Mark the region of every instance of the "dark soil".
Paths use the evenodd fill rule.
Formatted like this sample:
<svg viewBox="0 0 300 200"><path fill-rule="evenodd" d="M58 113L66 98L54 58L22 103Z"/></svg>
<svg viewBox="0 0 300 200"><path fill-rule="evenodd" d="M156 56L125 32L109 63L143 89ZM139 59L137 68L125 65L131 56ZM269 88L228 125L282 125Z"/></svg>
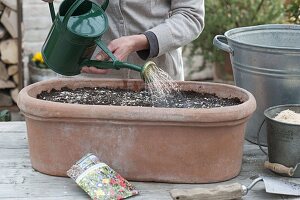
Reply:
<svg viewBox="0 0 300 200"><path fill-rule="evenodd" d="M56 102L77 104L98 105L132 106L155 107L185 108L208 108L230 106L237 105L243 103L237 98L221 98L213 94L203 93L199 93L192 91L181 91L181 94L175 93L168 97L164 100L158 99L152 99L150 95L147 90L144 90L137 92L130 90L124 89L120 89L98 88L100 87L92 88L87 87L83 88L79 88L74 90L67 88L62 88L61 90L57 90L53 89L50 92L44 91L36 97L39 99Z"/></svg>

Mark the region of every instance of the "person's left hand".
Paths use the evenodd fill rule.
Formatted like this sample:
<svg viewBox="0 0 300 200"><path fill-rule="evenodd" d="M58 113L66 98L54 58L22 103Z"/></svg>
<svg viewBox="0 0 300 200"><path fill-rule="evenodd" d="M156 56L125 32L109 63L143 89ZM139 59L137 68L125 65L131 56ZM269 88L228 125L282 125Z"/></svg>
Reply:
<svg viewBox="0 0 300 200"><path fill-rule="evenodd" d="M96 74L107 74L111 71L108 69L100 69L93 66L87 67L89 66L86 66L81 68L81 73Z"/></svg>
<svg viewBox="0 0 300 200"><path fill-rule="evenodd" d="M145 35L141 34L139 35L124 36L111 41L107 46L110 51L114 54L117 59L121 61L125 61L130 54L137 51L149 48L149 44L147 39ZM108 70L98 69L94 67L83 67L81 71L81 72L88 73L92 73L101 74L108 73ZM96 59L101 60L105 60L109 59L108 55L105 52L101 51L96 57Z"/></svg>

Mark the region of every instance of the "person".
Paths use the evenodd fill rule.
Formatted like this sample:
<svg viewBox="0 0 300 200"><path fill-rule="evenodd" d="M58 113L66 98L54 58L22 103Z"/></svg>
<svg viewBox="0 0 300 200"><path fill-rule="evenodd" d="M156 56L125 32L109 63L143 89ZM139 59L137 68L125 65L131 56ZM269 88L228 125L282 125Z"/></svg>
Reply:
<svg viewBox="0 0 300 200"><path fill-rule="evenodd" d="M110 0L108 7L105 11L108 17L109 23L109 28L101 39L108 44L108 48L113 52L117 59L138 65L143 66L146 61L152 60L175 80L184 80L184 73L182 55L182 47L197 38L204 28L204 14L205 16L204 0L121 0ZM83 67L81 73L102 74L101 77L120 78L140 78L140 74L135 71L126 69L116 70L107 70L97 69L93 67ZM105 54L99 50L95 54L97 59L102 60L108 58ZM46 2L53 2L53 0L42 0ZM100 5L104 0L97 0Z"/></svg>

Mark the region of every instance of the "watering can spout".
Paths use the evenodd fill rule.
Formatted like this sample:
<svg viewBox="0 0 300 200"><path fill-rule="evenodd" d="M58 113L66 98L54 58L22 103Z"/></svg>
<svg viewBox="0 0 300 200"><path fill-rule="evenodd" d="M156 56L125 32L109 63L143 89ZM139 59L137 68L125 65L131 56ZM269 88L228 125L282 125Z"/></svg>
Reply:
<svg viewBox="0 0 300 200"><path fill-rule="evenodd" d="M111 61L102 61L85 59L81 64L81 66L93 66L100 69L114 69L118 70L122 68L126 68L132 70L137 71L141 73L141 78L143 78L145 74L145 67L146 69L148 65L147 63L143 66L141 66L125 62L119 61L115 56L107 47L101 40L102 39L98 39L94 42L110 57Z"/></svg>
<svg viewBox="0 0 300 200"><path fill-rule="evenodd" d="M118 61L117 60L118 64L116 64L122 67L120 68L126 68L140 72L140 74L141 78L145 81L147 81L148 78L151 77L151 74L156 72L157 68L155 67L157 67L155 63L151 61L146 62L143 66L133 65L135 64L126 63Z"/></svg>
<svg viewBox="0 0 300 200"><path fill-rule="evenodd" d="M97 68L104 69L114 69L118 70L124 68L125 68L139 72L140 72L141 77L144 81L147 76L148 78L151 71L155 71L156 64L154 62L150 61L149 61L142 66L137 65L120 61L117 60L113 61L103 61L89 60L85 60L82 62L82 66L93 66Z"/></svg>
<svg viewBox="0 0 300 200"><path fill-rule="evenodd" d="M93 66L100 69L114 69L118 70L124 68L130 69L136 71L141 72L143 71L143 67L137 65L124 62L118 61L119 60L113 61L105 61L91 60L85 59L81 64L82 68L84 66Z"/></svg>

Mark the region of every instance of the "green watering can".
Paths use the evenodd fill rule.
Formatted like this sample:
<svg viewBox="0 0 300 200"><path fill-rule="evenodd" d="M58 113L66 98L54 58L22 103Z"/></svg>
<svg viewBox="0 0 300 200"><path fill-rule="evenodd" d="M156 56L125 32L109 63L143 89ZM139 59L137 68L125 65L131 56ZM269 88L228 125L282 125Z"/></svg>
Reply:
<svg viewBox="0 0 300 200"><path fill-rule="evenodd" d="M42 48L42 55L46 65L54 71L62 75L71 76L80 74L81 68L84 66L93 66L102 69L117 69L126 68L140 72L143 79L144 77L146 69L156 64L149 62L143 66L139 66L119 61L101 40L101 36L104 34L108 27L108 20L105 12L110 0L106 0L101 6L93 2L86 0L64 0L59 7L59 11L55 17L53 3L49 3L49 6L53 23L52 27ZM90 59L97 45L110 57L111 61L104 61L92 60Z"/></svg>

